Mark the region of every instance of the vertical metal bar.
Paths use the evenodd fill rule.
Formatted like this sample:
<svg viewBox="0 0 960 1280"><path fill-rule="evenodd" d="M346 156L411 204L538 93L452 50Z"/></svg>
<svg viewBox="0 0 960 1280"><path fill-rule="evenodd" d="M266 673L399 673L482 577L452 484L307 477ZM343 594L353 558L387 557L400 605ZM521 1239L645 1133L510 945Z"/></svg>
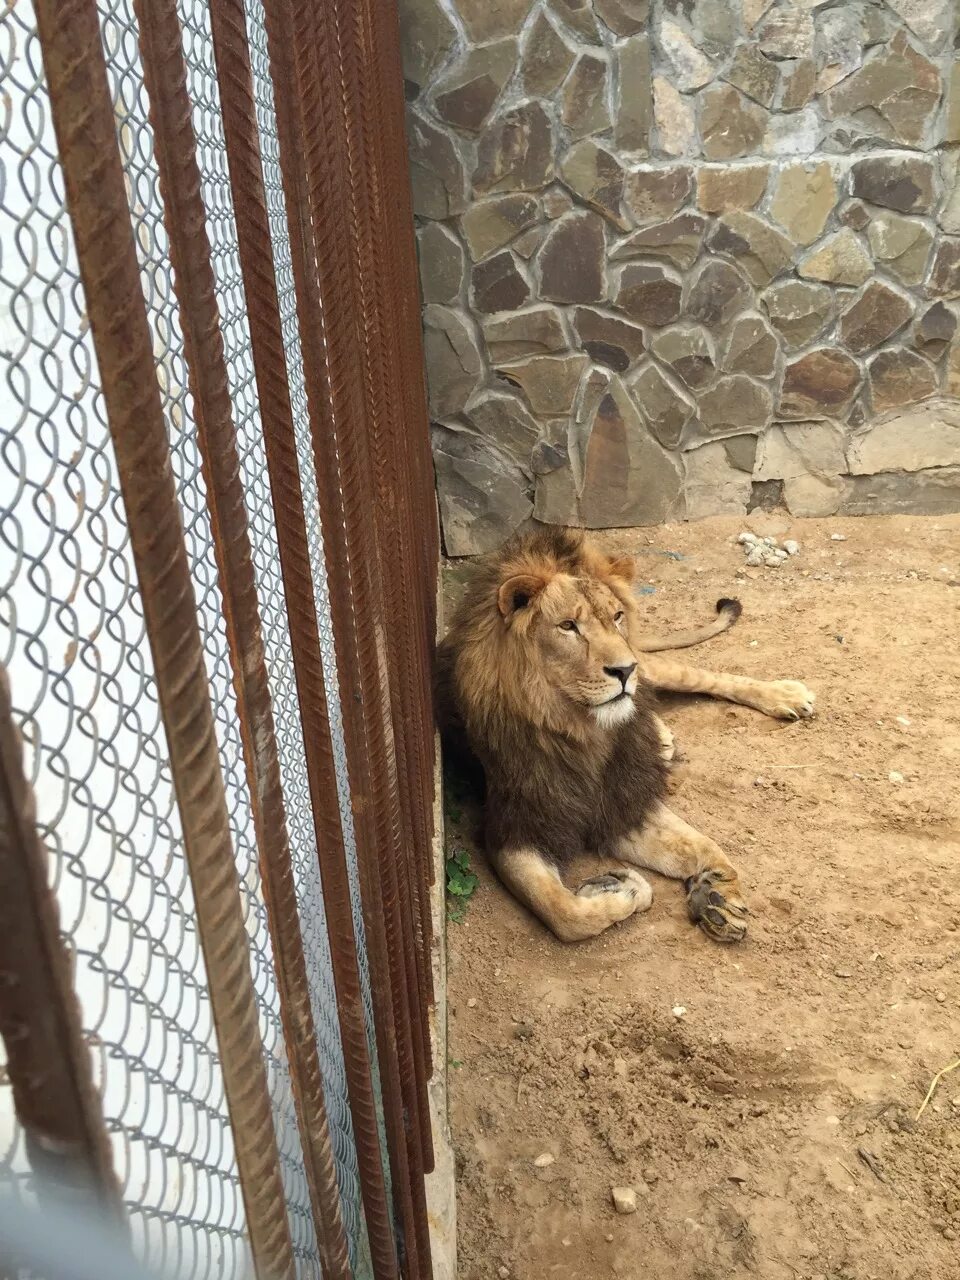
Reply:
<svg viewBox="0 0 960 1280"><path fill-rule="evenodd" d="M211 0L210 15L241 261L286 600L324 894L362 1190L374 1268L378 1280L397 1276L397 1265L379 1143L370 1065L367 1049L343 838L340 822L312 576L265 196L250 62L242 0ZM306 330L320 325L319 313L306 316ZM285 87L274 80L278 96Z"/></svg>
<svg viewBox="0 0 960 1280"><path fill-rule="evenodd" d="M35 9L68 203L140 588L197 912L254 1263L261 1280L294 1277L293 1255L264 1065L220 764L192 587L116 138L95 0L36 0Z"/></svg>
<svg viewBox="0 0 960 1280"><path fill-rule="evenodd" d="M295 889L238 452L205 215L176 0L135 0L159 177L201 453L233 670L242 740L276 968L281 1013L323 1274L329 1280L349 1280L351 1275L323 1089Z"/></svg>
<svg viewBox="0 0 960 1280"><path fill-rule="evenodd" d="M417 1248L417 1215L425 1223L421 1154L408 1160L409 1125L416 1125L419 1114L406 1106L404 1091L412 1079L409 1057L404 1057L398 1031L387 929L396 929L397 895L388 878L389 864L384 857L393 833L379 825L378 785L385 773L381 734L368 733L364 706L380 717L386 676L375 636L366 631L366 647L357 640L357 618L368 617L369 603L376 599L376 555L348 538L341 486L338 432L341 419L363 423L363 402L357 360L359 333L350 251L337 212L344 208L345 183L341 173L347 143L340 126L338 60L310 4L294 4L291 26L288 5L269 1L265 8L291 250L335 636L335 649L355 820L378 1049L384 1088L384 1109L398 1215L403 1228L405 1275L422 1275ZM354 511L361 520L370 514L370 490L351 490ZM410 1019L399 1011L400 1028ZM317 58L320 37L324 57Z"/></svg>
<svg viewBox="0 0 960 1280"><path fill-rule="evenodd" d="M84 1194L119 1224L125 1219L98 1093L93 1080L89 1049L83 1039L79 1005L73 987L70 961L60 936L58 906L48 880L47 854L37 832L34 796L23 771L21 744L13 716L7 673L0 666L0 1031L6 1047L8 1071L16 1114L25 1131L28 1157L42 1185Z"/></svg>

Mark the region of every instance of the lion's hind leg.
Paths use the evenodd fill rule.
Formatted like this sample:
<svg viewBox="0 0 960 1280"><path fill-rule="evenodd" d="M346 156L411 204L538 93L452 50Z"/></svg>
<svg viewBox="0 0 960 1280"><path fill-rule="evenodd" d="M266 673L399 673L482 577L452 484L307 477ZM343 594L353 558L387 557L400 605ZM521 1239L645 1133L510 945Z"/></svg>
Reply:
<svg viewBox="0 0 960 1280"><path fill-rule="evenodd" d="M639 911L648 909L652 901L652 890L648 882L633 869L620 869L586 880L574 891L564 884L556 867L535 849L527 847L502 851L493 857L493 864L500 878L516 897L546 924L562 942L575 942L590 938Z"/></svg>
<svg viewBox="0 0 960 1280"><path fill-rule="evenodd" d="M615 853L622 861L656 870L667 876L684 881L689 915L712 939L721 942L737 942L746 934L747 909L742 899L737 872L718 845L685 822L662 804L651 813L641 830L633 832L618 843Z"/></svg>

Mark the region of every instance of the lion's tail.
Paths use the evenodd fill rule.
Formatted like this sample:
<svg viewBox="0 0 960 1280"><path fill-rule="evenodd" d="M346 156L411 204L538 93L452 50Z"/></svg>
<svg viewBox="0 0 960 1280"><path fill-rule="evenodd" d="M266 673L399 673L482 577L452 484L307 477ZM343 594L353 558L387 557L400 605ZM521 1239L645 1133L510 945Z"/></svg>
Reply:
<svg viewBox="0 0 960 1280"><path fill-rule="evenodd" d="M724 598L718 601L716 607L717 616L713 621L701 627L643 640L635 644L636 649L647 653L691 647L710 639L730 629L741 615L742 606L739 600Z"/></svg>

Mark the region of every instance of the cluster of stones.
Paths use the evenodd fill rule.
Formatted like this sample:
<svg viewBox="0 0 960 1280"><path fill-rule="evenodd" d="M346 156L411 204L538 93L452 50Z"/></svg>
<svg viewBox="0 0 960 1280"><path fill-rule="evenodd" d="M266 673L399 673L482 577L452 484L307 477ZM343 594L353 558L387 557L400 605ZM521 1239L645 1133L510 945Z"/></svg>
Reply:
<svg viewBox="0 0 960 1280"><path fill-rule="evenodd" d="M960 509L960 362L960 68L953 62L958 12L953 0L652 0L401 0L411 170L420 253L425 345L438 486L447 551L457 556L491 549L530 518L599 528L652 523L785 502L795 514Z"/></svg>

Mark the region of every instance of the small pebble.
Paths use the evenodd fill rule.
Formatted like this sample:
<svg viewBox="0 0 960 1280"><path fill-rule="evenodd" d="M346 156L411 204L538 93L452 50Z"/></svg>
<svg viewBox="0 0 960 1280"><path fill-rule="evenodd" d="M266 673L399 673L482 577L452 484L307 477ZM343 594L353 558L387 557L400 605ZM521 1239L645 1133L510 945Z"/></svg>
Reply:
<svg viewBox="0 0 960 1280"><path fill-rule="evenodd" d="M891 783L900 784L905 781L904 775L898 771L894 770L889 772L888 778Z"/></svg>
<svg viewBox="0 0 960 1280"><path fill-rule="evenodd" d="M508 1267L504 1266L500 1266L497 1273L501 1280L509 1280L511 1273Z"/></svg>
<svg viewBox="0 0 960 1280"><path fill-rule="evenodd" d="M801 548L799 543L794 540L785 540L782 545L784 550L788 555L793 556L799 554Z"/></svg>
<svg viewBox="0 0 960 1280"><path fill-rule="evenodd" d="M613 1242L615 1236L611 1233L608 1233L604 1236L607 1243Z"/></svg>
<svg viewBox="0 0 960 1280"><path fill-rule="evenodd" d="M943 1231L943 1237L952 1242L958 1238L958 1234L956 1230L951 1227L946 1227Z"/></svg>
<svg viewBox="0 0 960 1280"><path fill-rule="evenodd" d="M642 1175L645 1182L651 1185L658 1181L659 1175L656 1169L652 1166L649 1166L644 1169Z"/></svg>
<svg viewBox="0 0 960 1280"><path fill-rule="evenodd" d="M840 542L847 540L846 535L839 533L832 533L830 536L831 541Z"/></svg>
<svg viewBox="0 0 960 1280"><path fill-rule="evenodd" d="M758 546L753 546L746 557L746 564L752 567L761 566L764 562L764 555L762 547Z"/></svg>
<svg viewBox="0 0 960 1280"><path fill-rule="evenodd" d="M847 968L838 968L834 970L837 977L848 979L853 977L853 971Z"/></svg>
<svg viewBox="0 0 960 1280"><path fill-rule="evenodd" d="M904 716L896 716L896 722L901 725L905 727L909 727L911 725L911 721L908 717Z"/></svg>
<svg viewBox="0 0 960 1280"><path fill-rule="evenodd" d="M757 543L758 539L756 535L748 531L743 531L738 538L738 543L742 545L753 545Z"/></svg>
<svg viewBox="0 0 960 1280"><path fill-rule="evenodd" d="M676 1005L672 1007L672 1014L678 1019L682 1018L686 1015L687 1011L686 1007L681 1005Z"/></svg>
<svg viewBox="0 0 960 1280"><path fill-rule="evenodd" d="M631 1187L614 1187L610 1189L614 1207L617 1213L624 1215L635 1213L637 1209L637 1201L636 1192Z"/></svg>
<svg viewBox="0 0 960 1280"><path fill-rule="evenodd" d="M476 998L471 997L467 1002L467 1008L475 1008L478 1002Z"/></svg>
<svg viewBox="0 0 960 1280"><path fill-rule="evenodd" d="M550 1152L544 1152L536 1157L533 1162L534 1166L538 1168L547 1168L555 1162L555 1158Z"/></svg>

